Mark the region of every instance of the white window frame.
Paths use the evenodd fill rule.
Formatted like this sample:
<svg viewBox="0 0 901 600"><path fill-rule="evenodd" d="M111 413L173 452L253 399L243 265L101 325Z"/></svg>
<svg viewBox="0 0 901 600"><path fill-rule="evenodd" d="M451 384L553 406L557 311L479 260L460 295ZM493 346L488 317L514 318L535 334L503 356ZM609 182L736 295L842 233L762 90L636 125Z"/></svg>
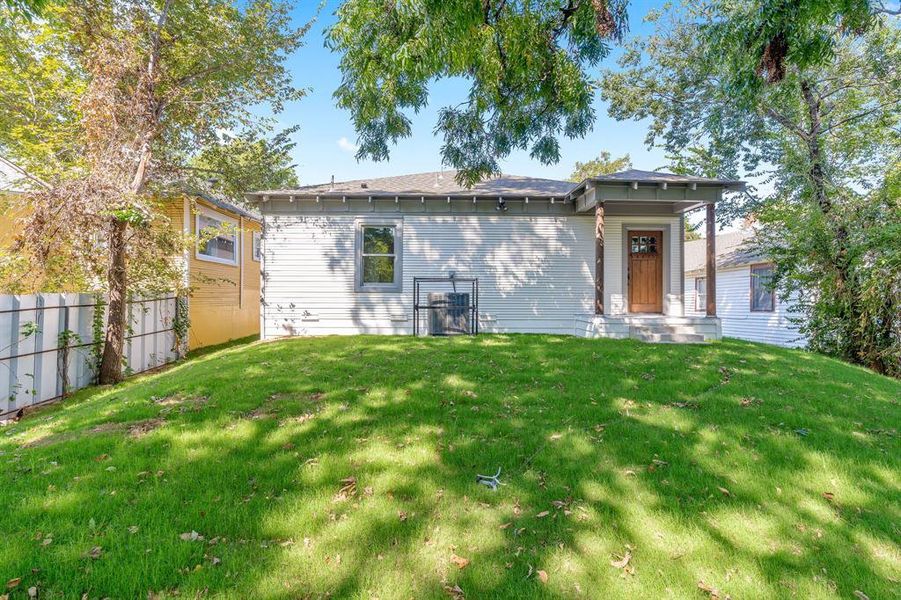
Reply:
<svg viewBox="0 0 901 600"><path fill-rule="evenodd" d="M706 276L699 276L695 278L694 284L695 290L695 310L699 311L706 309L706 298L707 294L706 281ZM704 280L705 291L704 296L704 302L701 301L701 295L699 292L699 282Z"/></svg>
<svg viewBox="0 0 901 600"><path fill-rule="evenodd" d="M764 289L769 293L771 300L771 308L755 308L754 303L754 290L755 282L759 284L760 280L760 276L755 273L755 269L762 268L768 268L771 272L771 278L775 271L773 263L767 262L762 263L754 263L749 266L749 274L750 278L749 285L749 312L756 313L772 313L776 311L777 297L774 289Z"/></svg>
<svg viewBox="0 0 901 600"><path fill-rule="evenodd" d="M202 229L200 221L201 216L213 218L223 223L232 225L234 228L234 233L230 234L234 238L235 246L235 258L231 260L221 258L207 255L200 252L200 244L199 240L195 247L195 256L198 260L217 263L232 266L238 266L240 261L241 253L241 234L237 220L217 211L202 206L197 208L195 215L195 234L199 237Z"/></svg>
<svg viewBox="0 0 901 600"><path fill-rule="evenodd" d="M261 262L262 254L262 232L258 231L252 231L251 242L251 257L254 262Z"/></svg>
<svg viewBox="0 0 901 600"><path fill-rule="evenodd" d="M367 218L355 220L355 259L354 290L359 293L378 292L402 292L403 282L402 276L403 236L403 219L391 219ZM364 284L362 280L363 270L363 229L367 227L390 227L394 229L394 281L390 283L370 283Z"/></svg>

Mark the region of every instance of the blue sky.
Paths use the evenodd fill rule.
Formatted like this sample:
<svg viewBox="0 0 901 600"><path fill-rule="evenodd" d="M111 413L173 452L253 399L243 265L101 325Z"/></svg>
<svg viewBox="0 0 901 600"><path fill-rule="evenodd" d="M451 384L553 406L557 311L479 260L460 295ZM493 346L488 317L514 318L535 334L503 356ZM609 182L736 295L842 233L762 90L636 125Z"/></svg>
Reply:
<svg viewBox="0 0 901 600"><path fill-rule="evenodd" d="M323 29L334 21L334 12L340 1L332 0L327 2L306 39L306 44L289 59L296 86L310 89L309 95L299 102L289 104L277 117L280 126L301 125L294 139L298 142L293 155L302 184L325 182L334 174L336 180L383 176L437 170L441 168L440 151L441 139L433 134L438 109L464 99L469 83L459 80L438 81L430 87L429 107L413 117L413 135L393 146L389 162L357 161L354 157L356 135L347 112L337 108L331 95L340 83L339 58L323 46ZM596 98L597 120L593 131L580 140L561 139L561 161L554 165L544 165L531 159L526 151L515 153L501 163L503 172L565 180L575 162L589 160L605 149L615 156L629 153L635 168L651 170L665 165L664 153L656 149L649 150L645 147L646 123L618 122L608 117L605 104ZM630 35L649 33L650 28L641 21L648 11L664 3L651 0L633 0L630 4ZM294 12L297 24L306 23L316 12L318 1L300 0ZM616 52L597 68L615 65Z"/></svg>

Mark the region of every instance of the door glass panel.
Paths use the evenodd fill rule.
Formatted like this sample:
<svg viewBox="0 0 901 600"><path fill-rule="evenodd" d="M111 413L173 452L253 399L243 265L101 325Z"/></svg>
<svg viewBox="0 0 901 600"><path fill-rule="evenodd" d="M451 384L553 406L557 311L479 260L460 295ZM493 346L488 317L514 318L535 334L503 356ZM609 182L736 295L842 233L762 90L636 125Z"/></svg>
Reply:
<svg viewBox="0 0 901 600"><path fill-rule="evenodd" d="M655 235L638 235L636 236L630 236L630 249L632 254L641 254L656 255L658 252L658 237Z"/></svg>

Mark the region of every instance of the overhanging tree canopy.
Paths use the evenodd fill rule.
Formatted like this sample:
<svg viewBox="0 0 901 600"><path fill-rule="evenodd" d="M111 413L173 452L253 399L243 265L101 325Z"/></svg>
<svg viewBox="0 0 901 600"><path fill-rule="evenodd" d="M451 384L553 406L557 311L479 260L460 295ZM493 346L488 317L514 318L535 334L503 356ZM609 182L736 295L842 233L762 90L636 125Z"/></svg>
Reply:
<svg viewBox="0 0 901 600"><path fill-rule="evenodd" d="M627 0L535 0L529 3L509 0L346 0L337 11L338 22L327 31L327 45L341 55L342 84L334 94L339 105L349 110L359 137L358 159L386 160L390 145L411 135L410 114L427 106L429 86L438 79L458 77L470 82L468 97L459 104L443 106L434 130L443 137L442 160L457 170L461 182L471 183L499 170L499 161L515 150L528 150L533 158L547 164L559 161L559 137L582 138L594 125L592 69L611 52L610 44L621 39L626 28ZM873 26L873 16L885 8L877 0L709 0L702 9L720 16L704 36L729 68L730 85L737 90L780 80L788 64L805 68L827 60L834 48L833 30L838 26L854 37Z"/></svg>

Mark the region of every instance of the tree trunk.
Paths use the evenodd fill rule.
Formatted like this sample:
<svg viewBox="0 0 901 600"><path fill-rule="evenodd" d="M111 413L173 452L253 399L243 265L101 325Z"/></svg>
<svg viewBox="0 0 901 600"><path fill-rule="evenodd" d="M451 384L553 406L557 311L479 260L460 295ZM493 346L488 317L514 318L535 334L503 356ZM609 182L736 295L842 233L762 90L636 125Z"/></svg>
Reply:
<svg viewBox="0 0 901 600"><path fill-rule="evenodd" d="M104 346L100 368L99 380L102 385L121 382L127 313L127 283L125 237L127 226L126 222L113 217L110 222L109 242L110 246L110 264L108 272L109 303Z"/></svg>
<svg viewBox="0 0 901 600"><path fill-rule="evenodd" d="M810 163L809 174L814 199L821 213L826 218L826 225L832 232L835 238L835 248L829 250L830 254L828 258L834 271L836 288L835 292L842 301L839 306L841 320L848 324L857 324L860 320L861 316L850 271L848 252L848 240L849 234L847 228L841 221L842 216L833 214L833 202L829 192L823 152L820 139L823 132L821 119L822 107L814 85L808 81L801 81L801 91L807 108L810 128L806 140ZM866 343L859 335L859 330L853 326L848 326L845 332L848 338L846 346L847 358L853 362L861 363L863 350Z"/></svg>

